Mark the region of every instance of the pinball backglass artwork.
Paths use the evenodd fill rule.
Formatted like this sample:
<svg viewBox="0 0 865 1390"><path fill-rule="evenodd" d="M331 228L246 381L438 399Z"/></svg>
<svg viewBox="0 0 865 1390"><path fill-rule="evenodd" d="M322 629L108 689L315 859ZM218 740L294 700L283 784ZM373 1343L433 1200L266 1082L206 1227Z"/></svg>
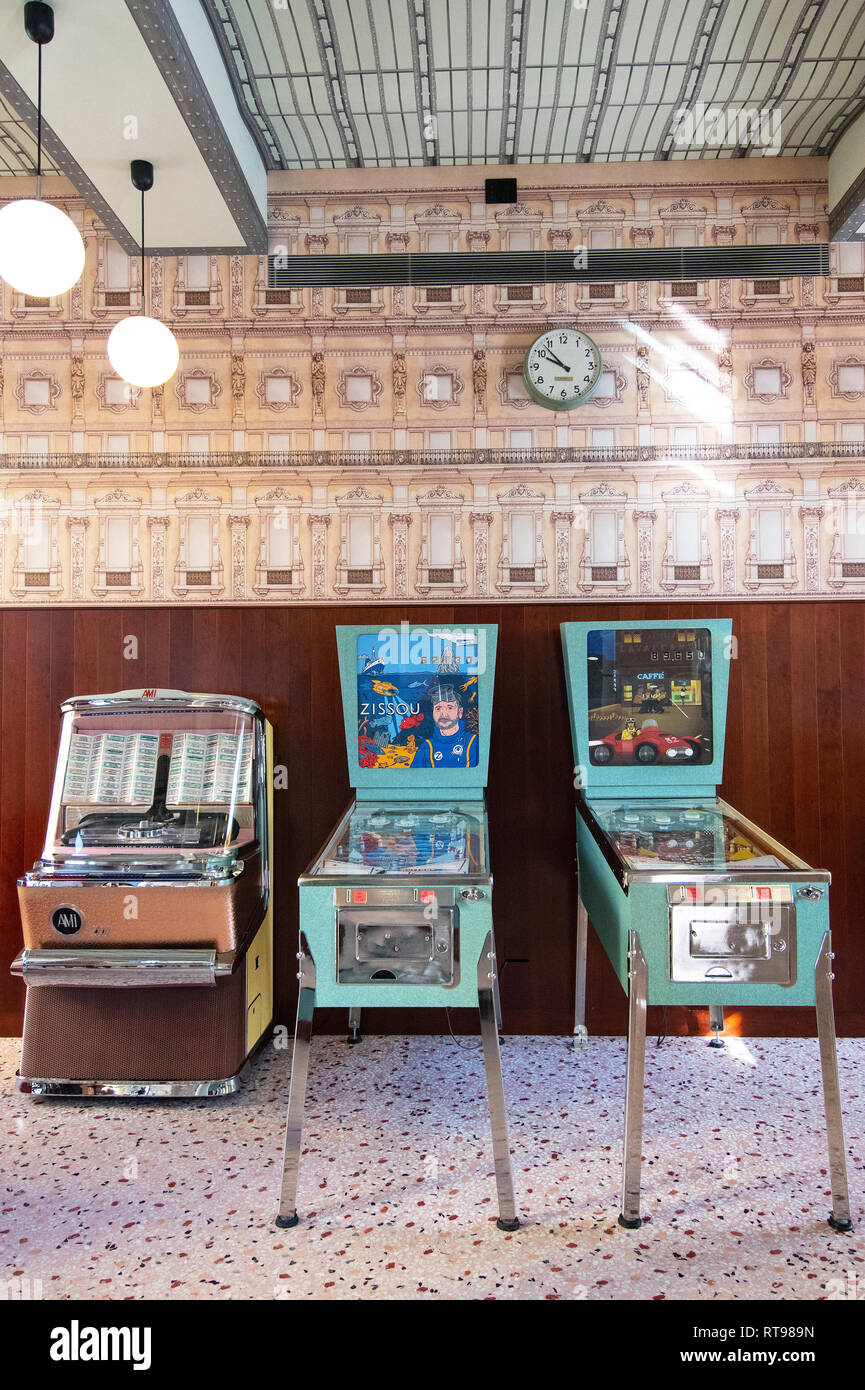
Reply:
<svg viewBox="0 0 865 1390"><path fill-rule="evenodd" d="M388 659L388 638L383 643L376 634L362 634L357 638L358 684L358 763L366 768L476 768L479 750L478 649L476 634L466 633L456 642L445 636L425 642L406 643L394 662Z"/></svg>
<svg viewBox="0 0 865 1390"><path fill-rule="evenodd" d="M596 766L615 765L668 767L712 763L712 635L706 627L683 626L679 628L599 628L588 632L586 640L589 760Z"/></svg>
<svg viewBox="0 0 865 1390"><path fill-rule="evenodd" d="M482 797L486 785L496 650L496 631L494 625L417 625L405 623L392 627L342 627L337 630L349 777L360 798L437 798L446 793Z"/></svg>

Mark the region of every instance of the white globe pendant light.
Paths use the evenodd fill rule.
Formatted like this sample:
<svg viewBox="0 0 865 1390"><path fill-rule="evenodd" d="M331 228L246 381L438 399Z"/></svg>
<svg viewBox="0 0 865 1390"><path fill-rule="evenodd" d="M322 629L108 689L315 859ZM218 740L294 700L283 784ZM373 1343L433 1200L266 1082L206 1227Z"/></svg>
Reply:
<svg viewBox="0 0 865 1390"><path fill-rule="evenodd" d="M0 276L19 293L46 298L62 294L78 281L84 269L85 249L81 235L69 217L54 205L35 199L22 199L7 203L0 211Z"/></svg>
<svg viewBox="0 0 865 1390"><path fill-rule="evenodd" d="M179 361L179 348L175 336L164 323L145 314L145 280L144 195L153 185L153 165L147 160L134 160L131 164L132 184L141 194L141 313L123 318L114 326L108 340L107 349L109 360L117 375L136 387L154 387L162 384L170 378L177 369Z"/></svg>
<svg viewBox="0 0 865 1390"><path fill-rule="evenodd" d="M36 198L10 201L0 211L0 276L21 294L45 298L62 294L78 281L84 269L85 250L80 231L62 210L41 200L42 92L42 49L54 36L54 17L52 7L40 0L28 0L24 7L25 32L38 46L37 137Z"/></svg>
<svg viewBox="0 0 865 1390"><path fill-rule="evenodd" d="M108 354L111 364L118 376L138 387L151 387L163 384L175 373L179 362L179 348L175 336L165 324L149 316L142 314L123 318L114 326L108 340Z"/></svg>

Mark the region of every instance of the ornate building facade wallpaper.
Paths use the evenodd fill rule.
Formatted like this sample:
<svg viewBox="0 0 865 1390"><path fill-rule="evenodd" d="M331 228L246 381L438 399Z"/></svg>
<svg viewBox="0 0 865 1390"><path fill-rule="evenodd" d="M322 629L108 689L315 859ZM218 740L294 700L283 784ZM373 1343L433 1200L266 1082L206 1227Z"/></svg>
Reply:
<svg viewBox="0 0 865 1390"><path fill-rule="evenodd" d="M116 319L141 306L140 264L122 253L86 206L59 178L46 188L75 218L86 239L84 279L58 301L30 301L2 286L0 410L0 603L34 605L473 600L865 595L865 268L862 245L833 246L829 279L287 291L268 289L266 258L198 255L148 258L147 309L169 322L181 344L180 370L164 388L136 391L112 375L106 339ZM760 181L743 182L756 162L717 162L711 186L694 187L689 164L521 166L518 204L485 206L477 168L357 170L355 187L344 171L271 176L270 253L588 249L826 241L825 161L774 159ZM523 355L542 329L565 324L583 327L602 348L603 371L597 395L572 413L554 413L532 403L521 380Z"/></svg>

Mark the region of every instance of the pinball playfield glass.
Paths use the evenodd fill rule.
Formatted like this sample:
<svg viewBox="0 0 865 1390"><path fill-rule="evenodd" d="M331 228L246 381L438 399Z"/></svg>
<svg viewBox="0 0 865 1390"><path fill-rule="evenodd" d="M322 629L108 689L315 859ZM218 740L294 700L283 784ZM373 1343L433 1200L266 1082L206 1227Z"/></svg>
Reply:
<svg viewBox="0 0 865 1390"><path fill-rule="evenodd" d="M272 1016L269 810L271 731L256 703L236 697L145 690L71 699L62 706L63 721L45 844L39 861L18 883L25 948L12 965L27 987L20 1089L38 1095L219 1095L236 1089L241 1068L264 1034Z"/></svg>
<svg viewBox="0 0 865 1390"><path fill-rule="evenodd" d="M297 1224L296 1201L303 1112L314 1007L335 1006L349 1009L349 1043L359 1042L363 1007L478 1007L489 1100L501 1230L517 1228L499 1053L500 1014L495 965L488 835L484 796L487 774L497 631L492 625L457 628L402 626L398 628L340 627L337 633L349 775L357 795L318 856L300 879L299 996L278 1225Z"/></svg>
<svg viewBox="0 0 865 1390"><path fill-rule="evenodd" d="M716 1045L724 1027L724 1006L816 1005L832 1187L831 1226L844 1231L851 1227L835 1042L827 872L810 866L716 796L723 762L732 624L727 619L702 622L593 622L561 626L577 779L578 912L575 1044L586 1046L585 989L587 927L590 920L630 1000L621 1225L639 1227L646 1004L708 1006Z"/></svg>

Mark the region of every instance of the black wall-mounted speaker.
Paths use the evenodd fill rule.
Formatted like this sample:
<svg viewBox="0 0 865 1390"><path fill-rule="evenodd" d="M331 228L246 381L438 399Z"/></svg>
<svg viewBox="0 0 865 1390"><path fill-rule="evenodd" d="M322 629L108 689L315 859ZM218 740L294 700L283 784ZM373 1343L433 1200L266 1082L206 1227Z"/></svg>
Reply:
<svg viewBox="0 0 865 1390"><path fill-rule="evenodd" d="M485 180L485 204L512 204L518 202L517 183L516 178L493 178Z"/></svg>

